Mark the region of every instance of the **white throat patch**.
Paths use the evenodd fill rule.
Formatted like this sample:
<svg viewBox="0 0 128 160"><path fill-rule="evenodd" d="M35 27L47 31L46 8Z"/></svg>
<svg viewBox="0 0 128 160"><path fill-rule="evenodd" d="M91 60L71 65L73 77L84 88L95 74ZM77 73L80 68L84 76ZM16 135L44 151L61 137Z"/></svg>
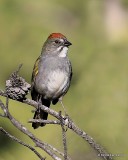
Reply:
<svg viewBox="0 0 128 160"><path fill-rule="evenodd" d="M66 46L62 48L62 45L61 48L60 46L58 50L62 50L61 51L59 55L59 57L66 57L67 56L68 48L67 46L66 48Z"/></svg>

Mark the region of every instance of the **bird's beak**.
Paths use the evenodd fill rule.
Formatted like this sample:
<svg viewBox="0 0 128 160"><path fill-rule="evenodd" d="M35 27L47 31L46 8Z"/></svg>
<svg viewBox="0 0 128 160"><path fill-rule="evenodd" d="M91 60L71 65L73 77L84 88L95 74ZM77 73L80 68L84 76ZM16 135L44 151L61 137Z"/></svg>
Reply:
<svg viewBox="0 0 128 160"><path fill-rule="evenodd" d="M72 45L72 43L66 40L65 39L64 45L68 47L68 46Z"/></svg>

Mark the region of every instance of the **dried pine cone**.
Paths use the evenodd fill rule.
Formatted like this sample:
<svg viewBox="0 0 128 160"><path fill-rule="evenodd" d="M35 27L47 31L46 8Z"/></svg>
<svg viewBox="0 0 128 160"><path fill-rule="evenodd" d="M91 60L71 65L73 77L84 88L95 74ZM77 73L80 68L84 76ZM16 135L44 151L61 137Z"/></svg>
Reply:
<svg viewBox="0 0 128 160"><path fill-rule="evenodd" d="M31 85L24 80L26 79L24 79L17 74L17 71L13 73L12 74L9 79L9 80L6 81L6 91L5 91L9 98L16 100L22 101L26 98L25 97L28 93L31 87Z"/></svg>

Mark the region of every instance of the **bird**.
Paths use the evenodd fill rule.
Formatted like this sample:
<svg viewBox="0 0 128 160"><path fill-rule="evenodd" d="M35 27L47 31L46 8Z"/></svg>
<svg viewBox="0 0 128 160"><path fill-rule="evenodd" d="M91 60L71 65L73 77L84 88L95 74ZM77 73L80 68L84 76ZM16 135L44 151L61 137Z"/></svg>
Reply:
<svg viewBox="0 0 128 160"><path fill-rule="evenodd" d="M33 100L49 108L51 104L51 102L54 106L58 101L62 101L63 96L66 94L70 86L72 77L72 66L70 61L68 57L68 50L72 43L68 41L66 37L63 34L59 33L53 33L49 35L47 39L44 43L41 52L41 54L37 59L34 66L32 74L31 85L31 94L32 100ZM35 112L33 119L38 119L47 120L48 116L48 113L44 111L39 107L38 107ZM33 122L32 125L33 128L36 129L40 126L42 127L46 125L45 123L35 122Z"/></svg>

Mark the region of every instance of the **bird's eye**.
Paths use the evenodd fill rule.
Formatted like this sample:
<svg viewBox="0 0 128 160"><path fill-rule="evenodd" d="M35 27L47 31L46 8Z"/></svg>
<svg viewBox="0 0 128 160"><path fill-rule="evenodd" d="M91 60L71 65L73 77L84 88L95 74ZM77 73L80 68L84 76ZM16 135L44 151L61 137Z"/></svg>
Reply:
<svg viewBox="0 0 128 160"><path fill-rule="evenodd" d="M56 45L57 44L58 44L62 43L58 40L55 40Z"/></svg>

